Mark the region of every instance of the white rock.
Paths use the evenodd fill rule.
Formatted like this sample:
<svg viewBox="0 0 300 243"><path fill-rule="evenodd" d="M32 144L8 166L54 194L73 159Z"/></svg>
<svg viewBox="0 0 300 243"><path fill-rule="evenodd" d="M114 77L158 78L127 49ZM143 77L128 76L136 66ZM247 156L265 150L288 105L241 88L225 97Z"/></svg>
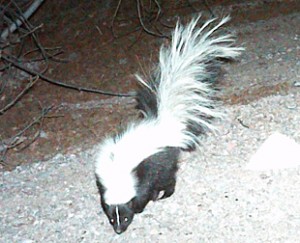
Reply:
<svg viewBox="0 0 300 243"><path fill-rule="evenodd" d="M300 166L300 145L296 143L293 139L290 138L285 135L276 132L269 137L260 147L250 160L250 161L246 168L252 170L263 170L278 169L291 168L295 167Z"/></svg>

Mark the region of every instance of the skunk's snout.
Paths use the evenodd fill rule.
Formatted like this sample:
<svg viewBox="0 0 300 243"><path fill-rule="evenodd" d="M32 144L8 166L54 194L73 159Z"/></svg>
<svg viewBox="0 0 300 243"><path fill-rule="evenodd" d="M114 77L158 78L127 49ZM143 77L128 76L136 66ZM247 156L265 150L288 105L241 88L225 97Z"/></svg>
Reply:
<svg viewBox="0 0 300 243"><path fill-rule="evenodd" d="M115 233L120 234L121 234L126 231L127 227L128 226L122 225L114 225L113 228L115 232Z"/></svg>
<svg viewBox="0 0 300 243"><path fill-rule="evenodd" d="M114 229L117 234L120 234L124 232L125 231L122 231L121 227L118 227Z"/></svg>

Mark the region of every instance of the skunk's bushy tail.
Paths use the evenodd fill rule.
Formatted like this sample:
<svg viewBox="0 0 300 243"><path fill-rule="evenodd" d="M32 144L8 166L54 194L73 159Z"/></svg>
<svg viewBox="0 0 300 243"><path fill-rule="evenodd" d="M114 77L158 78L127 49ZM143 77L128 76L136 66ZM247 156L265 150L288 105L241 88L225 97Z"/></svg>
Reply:
<svg viewBox="0 0 300 243"><path fill-rule="evenodd" d="M230 19L226 17L214 25L215 19L209 20L200 27L196 29L200 16L191 21L187 26L177 24L172 36L172 41L170 46L162 46L160 50L159 61L159 65L154 74L155 79L146 81L141 76L137 75L138 80L143 86L138 99L138 106L146 116L156 117L162 124L169 123L165 127L174 127L172 132L180 134L184 134L183 149L192 150L199 142L199 134L207 130L213 130L214 126L211 123L212 118L218 118L222 117L222 113L215 107L214 90L211 86L217 75L216 71L222 59L233 59L239 55L242 48L233 46L234 38L229 34L221 34L219 31L220 27Z"/></svg>

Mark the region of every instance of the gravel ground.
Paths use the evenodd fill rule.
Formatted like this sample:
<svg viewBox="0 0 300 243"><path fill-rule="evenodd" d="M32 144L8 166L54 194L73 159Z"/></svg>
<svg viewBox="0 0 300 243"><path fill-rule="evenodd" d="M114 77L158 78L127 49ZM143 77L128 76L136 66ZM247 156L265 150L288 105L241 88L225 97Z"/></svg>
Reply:
<svg viewBox="0 0 300 243"><path fill-rule="evenodd" d="M295 86L293 92L285 96L276 95L258 100L247 105L239 105L224 107L228 115L227 121L219 123L220 133L215 135L211 134L204 141L200 151L183 156L178 175L178 181L175 194L170 198L154 203L150 203L142 214L136 216L132 224L124 234L116 236L101 209L93 173L93 157L97 147L76 155L58 155L50 161L17 167L13 172L1 172L0 191L0 242L27 242L178 242L299 242L300 216L300 167L268 171L252 171L245 169L250 158L265 139L276 130L300 142L300 88ZM289 56L281 66L282 59L275 61L278 65L269 64L267 72L271 74L291 77L295 81L299 81L300 64L295 55L299 50L299 37L291 31L291 43L297 43L292 52L285 52L283 57ZM252 58L250 54L242 60L243 75L231 75L245 81L266 72L265 67L255 67L255 52ZM299 14L291 20L299 22ZM244 43L250 46L251 38ZM284 71L277 68L285 66ZM253 27L258 32L257 25ZM265 25L261 24L262 30Z"/></svg>
<svg viewBox="0 0 300 243"><path fill-rule="evenodd" d="M228 107L228 122L221 129L221 134L208 136L205 140L201 151L183 157L180 168L176 193L171 198L150 204L142 214L136 216L128 231L119 236L114 233L98 204L99 198L93 176L93 154L96 148L77 156L67 156L59 155L50 161L21 167L11 172L3 172L1 178L0 242L145 242L171 242L240 242L295 242L299 241L300 215L300 173L299 168L287 169L276 171L249 171L245 169L250 157L261 143L275 130L292 137L300 143L300 91L297 95L277 96L262 99L249 105ZM243 121L249 128L244 127L238 122L237 118Z"/></svg>

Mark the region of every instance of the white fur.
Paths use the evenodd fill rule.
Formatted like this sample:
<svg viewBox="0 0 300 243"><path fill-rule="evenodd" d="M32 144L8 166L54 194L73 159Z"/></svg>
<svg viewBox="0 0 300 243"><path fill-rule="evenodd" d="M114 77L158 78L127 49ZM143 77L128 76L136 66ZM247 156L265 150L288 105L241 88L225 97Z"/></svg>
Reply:
<svg viewBox="0 0 300 243"><path fill-rule="evenodd" d="M126 203L132 199L136 195L135 188L137 182L135 177L132 173L132 170L140 164L146 158L160 151L166 146L179 147L183 147L184 145L183 141L189 138L181 131L185 128L181 124L174 120L172 120L167 118L163 120L146 120L138 124L133 124L129 125L125 133L116 138L115 141L111 138L105 140L101 147L96 159L96 174L99 178L106 189L105 196L106 203L111 204L119 204Z"/></svg>
<svg viewBox="0 0 300 243"><path fill-rule="evenodd" d="M234 40L231 35L218 35L214 33L225 23L229 20L229 17L224 18L217 24L211 27L212 23L214 19L208 21L198 29L196 27L200 17L192 20L187 26L177 25L172 36L171 48L162 46L160 51L159 66L157 72L160 76L161 80L160 84L155 91L158 97L159 105L158 113L164 120L164 116L171 117L186 127L188 121L193 121L197 124L201 124L203 129L214 130L214 126L204 119L200 119L194 114L201 114L209 117L222 118L223 114L216 109L206 108L215 104L211 98L214 92L209 83L200 81L210 76L207 70L208 62L217 58L233 58L239 55L242 48L232 47ZM199 144L199 138L190 134L189 138L185 142L184 148ZM147 87L146 82L138 75L138 80Z"/></svg>
<svg viewBox="0 0 300 243"><path fill-rule="evenodd" d="M187 131L187 122L191 120L207 129L214 129L214 126L207 121L198 117L194 114L201 114L205 116L220 118L223 115L215 109L207 108L214 105L211 99L213 92L209 83L200 82L210 76L206 69L208 62L217 58L233 58L239 55L241 48L232 47L233 39L230 35L213 35L215 31L229 19L228 17L222 20L217 25L210 27L211 23L215 20L208 20L203 26L198 29L196 28L199 18L194 19L185 27L177 24L172 37L172 45L168 48L162 47L160 51L159 66L157 72L161 78L160 84L155 90L151 90L157 94L158 110L158 117L155 119L145 119L137 123L133 123L129 125L125 132L114 139L109 138L104 141L98 154L96 161L96 173L106 190L104 195L106 203L111 204L120 204L129 202L136 194L135 188L137 183L135 175L132 174L132 170L136 167L146 158L158 152L166 146L175 147L179 147L185 149L192 145L198 144L199 138ZM137 76L138 80L144 85L149 88L148 82Z"/></svg>

